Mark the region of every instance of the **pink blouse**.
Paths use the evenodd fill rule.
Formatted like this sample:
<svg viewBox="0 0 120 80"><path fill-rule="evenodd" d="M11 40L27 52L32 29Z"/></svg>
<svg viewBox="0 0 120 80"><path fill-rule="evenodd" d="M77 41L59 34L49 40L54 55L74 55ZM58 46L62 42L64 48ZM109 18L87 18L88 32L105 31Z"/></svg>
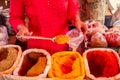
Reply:
<svg viewBox="0 0 120 80"><path fill-rule="evenodd" d="M57 35L64 34L68 31L68 21L70 21L74 20L75 13L76 14L78 14L78 4L77 0L10 0L10 22L14 30L17 32L17 26L20 24L24 24L25 26L25 20L24 22L25 16L25 15L27 16L29 21L28 26L29 31L32 31L33 33L33 35L47 37L51 37L51 38ZM28 42L28 48L39 48L47 50L51 54L56 53L54 52L62 51L67 49L67 45L66 44L62 45L51 42L53 41L41 40L29 39Z"/></svg>

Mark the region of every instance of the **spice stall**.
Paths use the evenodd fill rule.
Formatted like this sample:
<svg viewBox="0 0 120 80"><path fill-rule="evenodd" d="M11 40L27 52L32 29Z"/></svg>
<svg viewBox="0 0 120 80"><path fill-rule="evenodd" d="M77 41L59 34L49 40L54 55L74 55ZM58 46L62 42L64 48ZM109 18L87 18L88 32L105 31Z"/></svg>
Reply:
<svg viewBox="0 0 120 80"><path fill-rule="evenodd" d="M66 33L66 35L60 35L53 38L49 38L32 36L23 36L28 39L31 38L42 38L52 40L52 41L57 43L58 44L62 44L66 43L68 44L70 49L65 51L57 52L51 56L50 53L43 49L38 49L34 48L32 49L28 49L26 48L26 44L24 45L21 41L17 46L16 43L16 35L14 33L12 38L9 34L8 43L4 45L0 46L0 80L52 80L119 80L120 78L120 55L119 57L120 51L120 29L118 26L117 28L113 26L112 28L109 28L103 24L105 16L105 9L103 4L105 4L104 0L86 0L86 3L82 0L80 0L81 5L87 5L82 9L89 9L86 11L90 12L87 17L82 18L88 26L88 31L86 35L84 35L76 29L73 29ZM82 14L81 17L83 17L83 15L88 15L86 14ZM17 36L17 37L21 37L22 36Z"/></svg>

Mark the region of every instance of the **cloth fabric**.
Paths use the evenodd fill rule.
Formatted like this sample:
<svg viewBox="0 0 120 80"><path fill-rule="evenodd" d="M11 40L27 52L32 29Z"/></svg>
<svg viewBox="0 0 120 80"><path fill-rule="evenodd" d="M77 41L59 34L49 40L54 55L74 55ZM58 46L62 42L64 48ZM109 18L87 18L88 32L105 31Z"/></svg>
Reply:
<svg viewBox="0 0 120 80"><path fill-rule="evenodd" d="M47 37L51 37L51 38L57 35L64 34L68 31L68 21L74 21L74 16L79 12L78 9L78 1L76 0L11 0L10 3L10 22L12 26L16 33L17 31L17 27L18 25L23 24L25 25L25 21L24 20L26 15L28 18L28 29L33 32L33 35ZM58 51L66 50L67 46L66 44L62 45L57 44L52 42L53 41L41 40L29 39L28 42L28 48L41 48L46 50L52 54Z"/></svg>

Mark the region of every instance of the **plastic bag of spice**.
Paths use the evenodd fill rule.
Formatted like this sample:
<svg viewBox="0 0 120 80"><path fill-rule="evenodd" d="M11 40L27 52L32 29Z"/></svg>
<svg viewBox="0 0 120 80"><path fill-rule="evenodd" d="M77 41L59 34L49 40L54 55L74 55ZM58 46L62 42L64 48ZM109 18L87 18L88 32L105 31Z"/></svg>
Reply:
<svg viewBox="0 0 120 80"><path fill-rule="evenodd" d="M84 63L85 65L86 77L87 79L98 80L119 80L120 78L120 59L118 54L115 50L107 48L94 48L86 50L83 54Z"/></svg>
<svg viewBox="0 0 120 80"><path fill-rule="evenodd" d="M107 47L108 45L108 44L105 37L104 36L104 35L98 32L94 34L91 38L91 46L94 47Z"/></svg>
<svg viewBox="0 0 120 80"><path fill-rule="evenodd" d="M101 33L105 33L106 29L107 30L109 29L104 25L97 21L86 21L86 23L88 26L88 30L87 35L90 37L94 35L94 34L98 32Z"/></svg>
<svg viewBox="0 0 120 80"><path fill-rule="evenodd" d="M116 28L112 29L110 32L110 30L105 33L104 35L110 47L119 47L120 45L120 31L118 30L117 32L117 27L115 31L115 29ZM113 30L113 31L112 32L112 30Z"/></svg>

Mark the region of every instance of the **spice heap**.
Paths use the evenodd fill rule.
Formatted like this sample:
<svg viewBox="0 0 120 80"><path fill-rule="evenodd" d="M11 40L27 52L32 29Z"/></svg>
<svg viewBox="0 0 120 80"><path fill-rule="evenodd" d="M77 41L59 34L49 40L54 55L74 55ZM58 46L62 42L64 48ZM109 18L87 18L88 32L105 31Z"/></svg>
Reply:
<svg viewBox="0 0 120 80"><path fill-rule="evenodd" d="M19 71L19 75L24 76L37 76L42 73L44 72L45 67L47 63L47 60L45 55L40 53L32 52L30 53L25 55L24 58L23 62L22 63L21 67Z"/></svg>
<svg viewBox="0 0 120 80"><path fill-rule="evenodd" d="M64 52L58 52L52 55L52 63L51 68L48 74L48 76L53 78L56 77L60 78L69 79L81 77L81 79L84 78L84 69L83 60L79 53L77 52L73 52L67 51L69 52L62 51Z"/></svg>
<svg viewBox="0 0 120 80"><path fill-rule="evenodd" d="M91 74L92 74L96 77L110 77L114 76L120 72L120 71L117 59L113 52L108 51L110 52L106 51L97 50L93 51L89 51L87 54L87 58L90 70Z"/></svg>
<svg viewBox="0 0 120 80"><path fill-rule="evenodd" d="M7 70L12 67L16 60L18 54L18 50L16 48L12 47L7 47L9 48L1 48L0 51L0 72Z"/></svg>

